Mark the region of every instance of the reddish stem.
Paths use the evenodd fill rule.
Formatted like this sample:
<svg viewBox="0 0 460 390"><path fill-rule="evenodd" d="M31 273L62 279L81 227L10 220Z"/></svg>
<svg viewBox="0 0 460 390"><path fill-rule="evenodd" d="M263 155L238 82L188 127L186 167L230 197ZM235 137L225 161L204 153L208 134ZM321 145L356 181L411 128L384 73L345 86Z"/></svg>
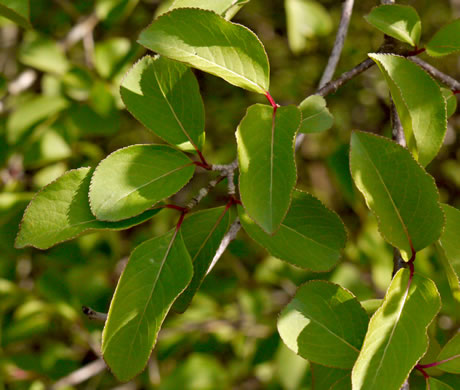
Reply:
<svg viewBox="0 0 460 390"><path fill-rule="evenodd" d="M418 367L423 369L426 368L434 367L445 363L458 358L460 357L460 354L452 356L451 357L443 360L427 364L419 364L415 367L417 368Z"/></svg>
<svg viewBox="0 0 460 390"><path fill-rule="evenodd" d="M176 227L175 231L178 232L188 211L186 208L184 211L183 210L176 225Z"/></svg>
<svg viewBox="0 0 460 390"><path fill-rule="evenodd" d="M213 168L206 162L194 161L193 164L197 166L201 167L207 170L211 170Z"/></svg>
<svg viewBox="0 0 460 390"><path fill-rule="evenodd" d="M426 49L425 48L421 48L415 47L415 50L408 52L406 56L415 56L422 53L426 51Z"/></svg>
<svg viewBox="0 0 460 390"><path fill-rule="evenodd" d="M453 94L460 94L460 90L453 90L453 92L452 90Z"/></svg>
<svg viewBox="0 0 460 390"><path fill-rule="evenodd" d="M208 170L211 170L211 167L206 160L203 155L201 151L197 149L196 150L196 151L201 161L202 165L198 165Z"/></svg>
<svg viewBox="0 0 460 390"><path fill-rule="evenodd" d="M268 91L267 91L265 95L265 96L270 103L273 108L275 114L277 109L279 106L275 101Z"/></svg>
<svg viewBox="0 0 460 390"><path fill-rule="evenodd" d="M428 373L421 367L423 366L417 365L414 367L420 372L421 372L425 379L428 380L430 377Z"/></svg>
<svg viewBox="0 0 460 390"><path fill-rule="evenodd" d="M162 207L167 208L168 208L177 210L183 212L187 209L186 208L181 206L179 206L172 204L167 204Z"/></svg>

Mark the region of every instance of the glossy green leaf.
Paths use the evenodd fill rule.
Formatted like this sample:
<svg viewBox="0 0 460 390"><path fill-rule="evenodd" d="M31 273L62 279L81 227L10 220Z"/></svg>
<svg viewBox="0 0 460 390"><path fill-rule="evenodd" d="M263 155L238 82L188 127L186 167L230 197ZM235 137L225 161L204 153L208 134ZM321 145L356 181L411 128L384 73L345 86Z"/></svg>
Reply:
<svg viewBox="0 0 460 390"><path fill-rule="evenodd" d="M296 353L312 362L333 367L346 369L352 367L359 353L367 329L368 317L364 310L354 296L348 291L337 285L323 281L311 281L303 285L298 289L294 298L283 310L277 324L280 335L285 344Z"/></svg>
<svg viewBox="0 0 460 390"><path fill-rule="evenodd" d="M383 304L371 318L365 340L358 358L353 368L352 375L353 390L399 390L417 362L427 350L428 345L427 328L440 309L441 305L440 297L435 284L429 279L416 274L410 279L410 270L401 268L394 277L386 293Z"/></svg>
<svg viewBox="0 0 460 390"><path fill-rule="evenodd" d="M285 0L285 4L287 23L288 42L291 49L295 54L299 54L308 47L309 40L318 36L324 36L329 34L332 30L333 25L331 17L328 12L320 2L311 0Z"/></svg>
<svg viewBox="0 0 460 390"><path fill-rule="evenodd" d="M418 46L421 34L421 22L417 12L413 7L396 4L386 4L373 8L369 14L364 18L372 25L384 33L390 36L413 46Z"/></svg>
<svg viewBox="0 0 460 390"><path fill-rule="evenodd" d="M149 129L168 142L185 150L201 150L204 143L204 108L197 81L190 68L180 63L158 56L154 58L146 56L139 60L128 73L122 83L120 91L123 100L128 110L142 123Z"/></svg>
<svg viewBox="0 0 460 390"><path fill-rule="evenodd" d="M302 120L299 132L306 133L314 133L326 130L332 127L334 119L327 108L325 99L321 96L317 95L312 95L303 100L299 107L302 113Z"/></svg>
<svg viewBox="0 0 460 390"><path fill-rule="evenodd" d="M387 241L404 252L410 257L412 247L417 252L438 239L442 231L444 223L444 215L437 200L439 196L433 178L420 167L405 148L385 138L362 132L354 132L351 139L350 167L355 184L365 197L367 205L375 214L379 223L379 230Z"/></svg>
<svg viewBox="0 0 460 390"><path fill-rule="evenodd" d="M345 377L341 379L335 383L331 386L330 390L352 390L351 378L351 374L350 374Z"/></svg>
<svg viewBox="0 0 460 390"><path fill-rule="evenodd" d="M42 95L33 98L18 106L15 111L8 116L6 127L7 135L7 139L10 144L14 144L20 141L27 135L28 131L31 127L44 120L57 114L68 106L68 101L60 96L50 96Z"/></svg>
<svg viewBox="0 0 460 390"><path fill-rule="evenodd" d="M44 72L54 73L60 75L64 74L69 69L70 65L63 49L56 40L51 39L48 37L31 31L27 33L19 51L19 60L24 64Z"/></svg>
<svg viewBox="0 0 460 390"><path fill-rule="evenodd" d="M430 377L427 382L427 385L426 390L454 390L452 387L445 383L439 380L432 377Z"/></svg>
<svg viewBox="0 0 460 390"><path fill-rule="evenodd" d="M278 229L288 210L291 200L291 194L296 182L296 168L294 158L294 152L295 136L301 120L301 114L297 107L293 106L279 107L274 117L272 107L265 105L257 104L248 108L247 113L240 123L236 133L240 174L239 179L240 196L244 207L249 216L268 233L273 233Z"/></svg>
<svg viewBox="0 0 460 390"><path fill-rule="evenodd" d="M116 377L122 381L127 381L142 371L147 363L161 326L171 306L178 295L184 290L191 280L193 271L191 260L184 243L180 232L172 231L163 235L144 242L133 251L126 267L119 281L110 306L102 337L102 352L104 359Z"/></svg>
<svg viewBox="0 0 460 390"><path fill-rule="evenodd" d="M168 11L178 8L185 8L189 7L194 8L198 8L213 11L229 20L234 16L245 3L249 2L249 0L241 0L237 1L233 0L172 0L172 4L162 12L157 15L158 16Z"/></svg>
<svg viewBox="0 0 460 390"><path fill-rule="evenodd" d="M181 227L182 235L186 246L192 260L194 273L192 280L187 288L178 298L174 304L173 309L178 312L184 312L187 308L204 279L216 252L229 226L230 220L230 212L224 207L211 208L191 214L186 217Z"/></svg>
<svg viewBox="0 0 460 390"><path fill-rule="evenodd" d="M438 356L436 360L438 362L444 362L436 366L439 370L456 374L460 374L460 333L456 333L442 349Z"/></svg>
<svg viewBox="0 0 460 390"><path fill-rule="evenodd" d="M133 145L117 150L99 163L92 177L89 195L90 204L92 213L100 220L115 221L125 219L139 214L160 201L176 193L190 180L196 167L187 156L171 147L164 145Z"/></svg>
<svg viewBox="0 0 460 390"><path fill-rule="evenodd" d="M405 58L395 55L377 54L368 55L377 63L385 77L402 123L408 147L416 159L425 167L437 154L442 145L447 128L447 122L446 103L439 86L427 73L415 64Z"/></svg>
<svg viewBox="0 0 460 390"><path fill-rule="evenodd" d="M312 381L314 390L330 390L334 385L342 380L346 377L350 380L350 387L351 387L351 382L350 378L351 370L346 370L323 366L316 364L311 363L312 373Z"/></svg>
<svg viewBox="0 0 460 390"><path fill-rule="evenodd" d="M460 51L460 19L458 19L453 22L449 24L442 27L431 39L426 46L427 53L432 56L437 57L443 56L454 53Z"/></svg>
<svg viewBox="0 0 460 390"><path fill-rule="evenodd" d="M29 0L0 0L0 16L6 17L22 27L27 28L31 28L30 19L30 9Z"/></svg>
<svg viewBox="0 0 460 390"><path fill-rule="evenodd" d="M448 277L449 283L454 291L458 291L460 288L460 247L459 243L460 227L460 210L446 204L440 204L445 214L445 226L437 247L442 251L441 256L441 260L444 264L445 269Z"/></svg>
<svg viewBox="0 0 460 390"><path fill-rule="evenodd" d="M338 215L325 207L320 201L309 194L296 190L293 195L290 209L279 230L273 235L268 234L253 222L240 206L238 207L241 224L250 237L268 250L272 255L299 267L306 268L317 272L330 270L339 260L341 251L345 245L346 239L346 234L344 226Z"/></svg>
<svg viewBox="0 0 460 390"><path fill-rule="evenodd" d="M139 216L119 222L106 222L98 221L91 213L88 200L88 191L93 170L89 168L80 168L66 173L37 193L25 211L18 235L16 239L15 246L19 248L31 246L41 249L46 249L61 242L69 240L76 237L84 232L109 229L118 230L126 229L146 221L160 210L149 210Z"/></svg>
<svg viewBox="0 0 460 390"><path fill-rule="evenodd" d="M191 8L179 8L162 15L141 33L138 42L147 48L172 59L183 62L204 71L215 75L224 79L233 85L259 93L264 94L269 90L269 66L268 59L263 46L255 34L243 26L229 22L211 11Z"/></svg>

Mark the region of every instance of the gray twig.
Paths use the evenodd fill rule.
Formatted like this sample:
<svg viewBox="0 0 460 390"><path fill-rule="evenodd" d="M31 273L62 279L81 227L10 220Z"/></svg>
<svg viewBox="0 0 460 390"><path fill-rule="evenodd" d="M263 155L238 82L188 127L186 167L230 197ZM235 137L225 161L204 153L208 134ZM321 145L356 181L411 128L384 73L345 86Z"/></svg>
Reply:
<svg viewBox="0 0 460 390"><path fill-rule="evenodd" d="M51 388L53 390L57 390L64 387L77 385L95 376L104 371L107 367L103 359L102 358L94 361L88 364L66 376L55 383Z"/></svg>
<svg viewBox="0 0 460 390"><path fill-rule="evenodd" d="M231 226L229 230L224 237L221 242L219 247L216 252L212 261L207 271L207 274L209 274L227 248L231 241L235 239L238 232L241 228L241 225L239 219L237 218Z"/></svg>
<svg viewBox="0 0 460 390"><path fill-rule="evenodd" d="M433 77L441 82L447 86L451 89L456 91L460 90L460 82L456 80L450 76L442 72L430 64L415 56L411 57L408 57L408 59L418 65L422 68Z"/></svg>
<svg viewBox="0 0 460 390"><path fill-rule="evenodd" d="M82 306L82 310L83 312L89 319L98 321L105 322L107 318L107 314L105 313L98 312L86 306Z"/></svg>
<svg viewBox="0 0 460 390"><path fill-rule="evenodd" d="M344 43L348 30L349 23L351 18L354 2L354 0L345 0L343 4L342 14L334 45L326 67L319 83L319 89L326 85L329 81L331 81L336 69L338 62L340 58Z"/></svg>
<svg viewBox="0 0 460 390"><path fill-rule="evenodd" d="M64 49L67 49L83 39L94 30L94 29L99 22L99 19L96 14L91 14L78 23L72 28L64 39L61 43Z"/></svg>
<svg viewBox="0 0 460 390"><path fill-rule="evenodd" d="M368 58L350 70L344 73L335 80L328 83L317 91L316 94L324 97L331 93L335 92L339 88L344 84L361 73L373 66L375 63L372 59Z"/></svg>

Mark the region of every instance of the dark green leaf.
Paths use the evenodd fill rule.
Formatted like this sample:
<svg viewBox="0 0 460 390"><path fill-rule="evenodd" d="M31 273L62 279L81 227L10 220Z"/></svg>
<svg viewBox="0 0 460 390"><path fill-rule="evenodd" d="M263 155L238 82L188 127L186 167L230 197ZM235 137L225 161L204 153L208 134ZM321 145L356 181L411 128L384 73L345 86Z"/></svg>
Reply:
<svg viewBox="0 0 460 390"><path fill-rule="evenodd" d="M296 170L294 156L295 135L300 124L301 114L297 107L293 106L279 107L274 117L272 107L265 105L257 104L248 108L247 113L240 123L236 133L238 148L240 196L244 207L249 216L268 233L273 233L278 229L288 210L291 200L291 194L296 181Z"/></svg>
<svg viewBox="0 0 460 390"><path fill-rule="evenodd" d="M430 56L438 57L443 56L454 53L460 50L460 19L458 19L453 22L447 25L442 27L431 39L426 46L427 52Z"/></svg>
<svg viewBox="0 0 460 390"><path fill-rule="evenodd" d="M435 367L443 371L458 374L460 374L460 333L456 333L448 342L442 349L438 356L436 360L438 362L444 362Z"/></svg>
<svg viewBox="0 0 460 390"><path fill-rule="evenodd" d="M408 150L385 138L362 132L353 132L351 143L350 166L355 184L365 197L368 206L378 218L380 231L386 240L403 251L410 257L412 250L418 251L431 244L439 238L444 224L444 217L438 201L439 196L433 178L426 173L421 166L415 162Z"/></svg>
<svg viewBox="0 0 460 390"><path fill-rule="evenodd" d="M376 54L370 54L371 59L375 60L385 77L402 123L408 147L416 159L424 166L428 165L437 154L442 145L447 128L447 120L446 103L439 85L423 70L415 64L405 58L396 55Z"/></svg>
<svg viewBox="0 0 460 390"><path fill-rule="evenodd" d="M335 213L324 206L319 200L308 194L296 190L293 194L291 207L279 230L273 235L267 234L251 220L241 207L238 208L241 223L246 232L257 242L268 250L272 255L299 267L310 269L316 272L329 270L339 261L341 251L345 245L346 235L343 223Z"/></svg>
<svg viewBox="0 0 460 390"><path fill-rule="evenodd" d="M144 242L133 251L120 279L111 303L102 338L102 352L104 359L116 377L122 381L127 381L142 371L147 363L162 324L171 306L178 295L184 290L191 280L193 271L190 257L185 246L180 232L173 231Z"/></svg>
<svg viewBox="0 0 460 390"><path fill-rule="evenodd" d="M224 79L233 85L259 93L264 94L268 91L269 83L269 66L268 59L263 46L255 34L243 26L229 22L211 11L191 8L179 8L162 15L141 33L138 42L147 48L172 59L183 62Z"/></svg>
<svg viewBox="0 0 460 390"><path fill-rule="evenodd" d="M92 213L100 220L117 221L138 215L158 202L176 193L189 181L195 171L195 166L187 156L173 148L165 145L133 145L114 152L105 159L99 163L92 178L89 194L90 205Z"/></svg>
<svg viewBox="0 0 460 390"><path fill-rule="evenodd" d="M84 232L95 230L105 230L109 229L116 230L128 229L149 219L160 210L149 210L136 217L119 222L108 222L98 221L91 213L88 201L88 194L90 182L93 171L89 168L81 168L76 170L71 170L44 188L36 194L25 211L18 235L16 239L15 246L19 248L31 246L41 249L46 249L59 243L76 237Z"/></svg>
<svg viewBox="0 0 460 390"><path fill-rule="evenodd" d="M278 321L278 330L285 344L296 353L312 362L333 367L347 369L352 367L358 355L367 329L368 317L364 310L356 299L351 293L337 285L323 281L311 281L301 286L293 299L282 312Z"/></svg>
<svg viewBox="0 0 460 390"><path fill-rule="evenodd" d="M188 67L182 64L163 57L154 58L147 56L138 61L128 73L123 81L120 91L123 100L128 110L142 123L149 129L168 142L179 147L184 150L194 151L196 149L201 150L204 144L204 108L196 78Z"/></svg>
<svg viewBox="0 0 460 390"><path fill-rule="evenodd" d="M225 206L201 211L189 215L182 224L181 229L185 244L193 262L193 267L194 271L192 280L187 288L178 298L174 304L173 309L178 312L184 312L190 303L205 277L209 267L224 236L229 226L230 220L229 212Z"/></svg>
<svg viewBox="0 0 460 390"><path fill-rule="evenodd" d="M428 345L427 328L440 309L441 305L440 297L435 284L429 279L416 274L411 278L409 269L400 269L394 277L390 286L387 291L382 305L371 318L365 340L358 358L353 368L352 375L353 390L399 390L417 362L427 350Z"/></svg>
<svg viewBox="0 0 460 390"><path fill-rule="evenodd" d="M327 108L325 99L321 96L317 95L308 96L299 106L302 114L302 120L299 132L306 133L311 133L320 132L329 129L333 125L334 119Z"/></svg>
<svg viewBox="0 0 460 390"><path fill-rule="evenodd" d="M31 28L30 19L30 9L29 0L0 0L0 16L6 17L22 27L27 28Z"/></svg>
<svg viewBox="0 0 460 390"><path fill-rule="evenodd" d="M415 9L409 6L394 4L386 4L373 8L372 10L365 18L368 22L381 31L386 34L401 41L405 42L413 46L418 46L421 34L421 22L418 14Z"/></svg>

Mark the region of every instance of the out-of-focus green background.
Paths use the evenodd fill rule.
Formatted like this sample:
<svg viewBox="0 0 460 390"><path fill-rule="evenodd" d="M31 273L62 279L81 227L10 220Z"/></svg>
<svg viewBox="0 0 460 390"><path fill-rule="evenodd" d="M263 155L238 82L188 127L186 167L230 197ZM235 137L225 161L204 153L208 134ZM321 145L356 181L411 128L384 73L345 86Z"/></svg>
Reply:
<svg viewBox="0 0 460 390"><path fill-rule="evenodd" d="M31 9L32 30L25 30L2 18L0 24L0 389L45 389L67 375L97 359L103 325L88 320L81 312L82 304L106 313L121 270L134 247L144 240L169 230L177 219L177 211L165 210L141 226L122 232L100 232L87 235L45 251L31 249L15 250L13 244L24 209L34 193L69 169L95 165L109 153L129 144L161 142L124 110L117 88L130 65L146 52L136 41L139 32L152 21L160 0L32 0ZM308 136L297 154L298 187L313 193L342 217L348 232L348 242L341 263L329 273L316 274L298 269L275 259L241 232L207 279L185 315L169 314L146 370L134 381L121 385L105 370L71 389L101 389L221 390L230 389L312 389L310 363L294 355L281 342L275 327L278 314L302 282L312 279L328 279L349 289L361 300L382 297L391 278L393 249L380 238L375 222L352 184L348 167L348 144L352 128L385 135L390 134L388 89L376 66L327 97L328 106L336 121L328 132ZM305 39L293 54L288 39L284 0L251 0L233 19L255 31L265 46L271 63L271 93L279 104L297 104L315 91L329 55L340 18L342 0L311 1L315 17L305 21ZM234 132L248 105L266 101L263 97L232 86L218 78L196 71L206 109L206 142L204 154L209 162L221 164L232 162L236 154ZM445 144L437 158L427 167L439 187L441 200L460 209L460 115L451 116ZM384 36L362 18L380 1L374 0L356 0L348 35L336 76L358 64L381 45ZM431 334L442 345L459 328L460 306L453 296L434 250L430 247L417 255L416 270L435 279L444 303L439 320L430 327ZM427 41L440 27L460 16L460 3L455 0L414 0L397 2L414 6L422 19L422 43ZM208 173L199 172L191 184L174 198L175 204L185 204L208 181ZM455 55L436 60L420 56L455 78L460 79L460 62ZM225 183L200 204L200 208L225 204ZM455 388L460 388L460 380L447 374L442 377ZM19 92L17 87L30 76L31 86ZM77 25L87 33L79 39Z"/></svg>

